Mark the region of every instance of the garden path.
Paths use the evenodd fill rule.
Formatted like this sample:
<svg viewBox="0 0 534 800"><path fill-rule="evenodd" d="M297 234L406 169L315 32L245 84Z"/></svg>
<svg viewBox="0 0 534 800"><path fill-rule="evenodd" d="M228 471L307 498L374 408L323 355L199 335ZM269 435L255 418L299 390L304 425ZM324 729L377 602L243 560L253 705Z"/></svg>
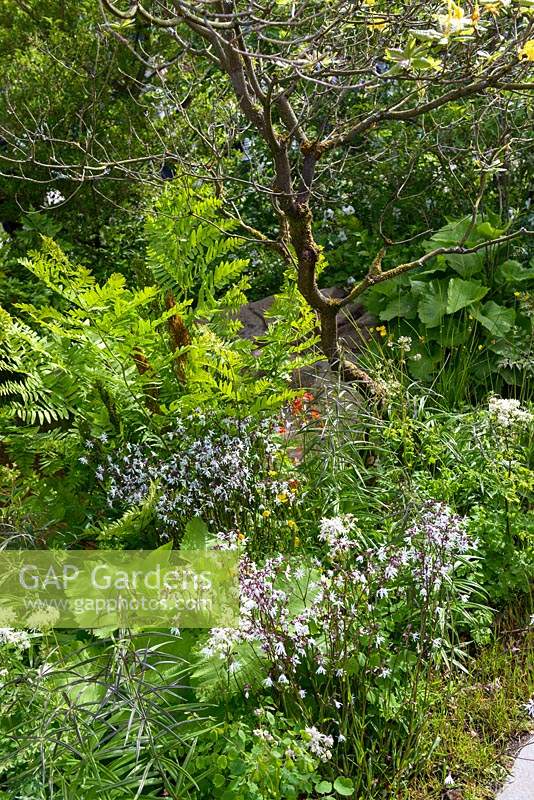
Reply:
<svg viewBox="0 0 534 800"><path fill-rule="evenodd" d="M534 800L534 735L532 735L521 747L516 756L512 771L504 787L498 795L496 800Z"/></svg>

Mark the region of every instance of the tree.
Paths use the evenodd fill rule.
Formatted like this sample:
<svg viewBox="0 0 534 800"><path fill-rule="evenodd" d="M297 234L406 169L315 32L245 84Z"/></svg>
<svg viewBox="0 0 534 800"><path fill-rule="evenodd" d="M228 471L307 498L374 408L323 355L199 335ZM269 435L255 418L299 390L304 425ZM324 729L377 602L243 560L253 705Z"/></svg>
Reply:
<svg viewBox="0 0 534 800"><path fill-rule="evenodd" d="M85 182L115 175L142 176L147 164L162 157L179 172L213 182L225 200L226 211L239 219L246 236L276 249L296 267L299 290L319 316L322 348L333 368L373 390L370 378L342 355L337 338L337 314L371 286L417 268L441 253L471 253L465 246L470 230L454 248L440 248L400 263L396 259L396 225L390 214L396 201L411 191L411 177L423 157L430 164L428 172L436 181L451 155L469 182L459 180L475 223L484 203L508 191L510 170L524 161L528 146L528 94L533 86L527 75L534 57L532 0L454 3L371 0L266 0L208 0L135 3L119 8L109 0L102 0L103 15L97 34L118 42L146 71L136 79L140 97L147 95L143 74L157 76L161 125L155 128L158 147L147 141L143 153L124 158L102 157L93 137L90 153L78 137L69 143L85 155L67 164L71 180ZM354 177L352 206L359 207L358 178L388 164L389 150L401 141L404 174L395 176L390 199L375 222L384 243L350 293L343 299L331 299L317 287L322 258L316 235L317 209L335 190L336 177L350 169ZM242 214L244 197L269 198L276 215L277 231L256 229ZM479 250L531 232L518 226L504 236L476 245ZM51 164L42 158L37 165L45 171ZM139 26L147 33L139 47ZM242 160L234 159L238 147Z"/></svg>

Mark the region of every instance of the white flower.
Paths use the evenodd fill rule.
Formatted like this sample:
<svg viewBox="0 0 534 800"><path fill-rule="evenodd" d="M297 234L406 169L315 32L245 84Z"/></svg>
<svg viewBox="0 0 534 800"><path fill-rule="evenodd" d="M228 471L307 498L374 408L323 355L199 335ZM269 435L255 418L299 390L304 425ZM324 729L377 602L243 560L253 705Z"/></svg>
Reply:
<svg viewBox="0 0 534 800"><path fill-rule="evenodd" d="M338 240L341 242L346 242L348 238L346 233L345 230L341 229L339 232L338 236Z"/></svg>
<svg viewBox="0 0 534 800"><path fill-rule="evenodd" d="M44 207L52 207L60 204L65 201L65 197L57 190L54 189L47 192L45 196L44 203Z"/></svg>
<svg viewBox="0 0 534 800"><path fill-rule="evenodd" d="M9 628L0 628L0 644L10 644L20 648L21 649L28 649L30 646L30 639L28 634L26 631L16 630Z"/></svg>
<svg viewBox="0 0 534 800"><path fill-rule="evenodd" d="M446 777L444 781L444 785L447 786L452 786L456 783L455 782L450 772L449 772Z"/></svg>
<svg viewBox="0 0 534 800"><path fill-rule="evenodd" d="M319 539L327 544L333 557L352 548L355 544L349 537L350 528L354 521L352 515L344 515L332 518L324 518L321 520L320 527Z"/></svg>
<svg viewBox="0 0 534 800"><path fill-rule="evenodd" d="M332 749L334 742L333 737L328 735L323 734L314 726L305 728L305 732L309 738L308 747L311 752L323 761L331 760L332 756Z"/></svg>
<svg viewBox="0 0 534 800"><path fill-rule="evenodd" d="M489 400L489 412L499 426L505 429L525 427L532 421L534 415L522 408L518 400L494 397Z"/></svg>
<svg viewBox="0 0 534 800"><path fill-rule="evenodd" d="M274 737L267 731L261 728L253 730L253 735L265 741L272 743L275 741Z"/></svg>
<svg viewBox="0 0 534 800"><path fill-rule="evenodd" d="M407 336L400 336L397 342L398 346L402 351L407 352L411 349L412 341L411 337Z"/></svg>
<svg viewBox="0 0 534 800"><path fill-rule="evenodd" d="M342 207L342 213L347 216L352 215L356 212L353 206L349 204L348 204Z"/></svg>
<svg viewBox="0 0 534 800"><path fill-rule="evenodd" d="M287 678L284 674L281 674L278 679L278 684L287 685L289 682Z"/></svg>
<svg viewBox="0 0 534 800"><path fill-rule="evenodd" d="M273 686L273 681L271 677L269 675L263 682L263 686L267 688L269 688Z"/></svg>
<svg viewBox="0 0 534 800"><path fill-rule="evenodd" d="M222 659L228 658L232 652L235 644L241 640L241 632L237 630L229 628L213 628L210 632L210 637L206 645L202 648L201 652L208 657L217 655Z"/></svg>
<svg viewBox="0 0 534 800"><path fill-rule="evenodd" d="M530 717L534 719L534 697L531 697L523 706L525 710Z"/></svg>
<svg viewBox="0 0 534 800"><path fill-rule="evenodd" d="M380 677L385 678L389 677L390 676L392 671L390 668L385 667L383 668L382 668L379 674Z"/></svg>
<svg viewBox="0 0 534 800"><path fill-rule="evenodd" d="M305 698L307 693L305 689L300 689L298 693L300 698L303 699Z"/></svg>
<svg viewBox="0 0 534 800"><path fill-rule="evenodd" d="M275 654L278 656L282 657L286 656L286 650L284 644L281 642L277 642L275 646Z"/></svg>
<svg viewBox="0 0 534 800"><path fill-rule="evenodd" d="M329 208L327 208L324 213L324 219L326 220L333 219L334 215L334 213L333 209Z"/></svg>

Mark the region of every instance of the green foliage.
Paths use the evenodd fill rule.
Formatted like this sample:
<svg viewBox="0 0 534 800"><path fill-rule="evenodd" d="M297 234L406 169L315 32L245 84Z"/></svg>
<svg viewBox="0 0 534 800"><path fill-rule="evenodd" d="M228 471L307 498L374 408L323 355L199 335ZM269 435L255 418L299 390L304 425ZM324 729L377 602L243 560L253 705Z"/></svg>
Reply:
<svg viewBox="0 0 534 800"><path fill-rule="evenodd" d="M490 388L498 392L508 385L526 388L531 369L529 365L534 339L532 317L523 307L521 300L525 289L534 277L534 269L508 257L508 247L501 245L464 255L452 254L438 256L433 265L373 287L362 297L366 307L382 322L387 322L391 341L398 336L410 336L413 340L410 356L405 361L412 378L433 383L436 389L447 393L453 402L460 403L465 399L478 398ZM469 248L498 237L506 231L493 216L473 223L468 217L448 223L424 244L427 252L439 247L454 247L460 244Z"/></svg>
<svg viewBox="0 0 534 800"><path fill-rule="evenodd" d="M481 651L471 663L469 675L458 675L449 685L437 678L430 689L432 705L427 721L429 737L439 736L439 744L432 761L415 779L409 789L409 800L440 800L443 795L444 778L450 773L456 790L467 800L493 800L496 787L504 783L510 767L510 743L522 740L531 730L531 722L524 712L524 699L529 696L534 680L534 651L532 633L528 631L518 608L507 620L493 642Z"/></svg>
<svg viewBox="0 0 534 800"><path fill-rule="evenodd" d="M28 649L6 644L0 645L0 665L3 669L2 683L10 692L9 702L3 702L0 729L0 788L5 787L10 798L22 798L30 789L35 800L44 800L52 794L65 798L120 800L127 793L156 799L164 789L171 798L182 798L181 785L191 785L187 769L188 752L194 750L196 739L213 725L206 707L200 708L184 684L187 672L180 657L172 651L172 636L155 635L152 639L128 636L98 641L62 633L50 638L35 637Z"/></svg>
<svg viewBox="0 0 534 800"><path fill-rule="evenodd" d="M248 262L228 256L237 246L237 240L224 234L231 224L216 219L220 204L205 191L197 201L188 192L167 190L147 224L148 266L162 285L129 290L122 275L114 273L101 285L86 268L74 265L52 240L44 238L42 250L21 262L59 299L56 305L17 304L43 333L38 333L3 312L3 336L8 348L1 366L7 377L1 394L9 401L10 414L30 422L49 422L74 415L90 427L107 425L119 432L155 415L174 414L178 408L193 408L207 402L243 404L248 412L276 406L291 396L286 384L291 370L309 362L307 335L314 321L302 302L297 303L294 283L288 280L286 302L281 299L272 312L273 322L257 354L252 342L236 337L240 325L235 316L246 297L247 278L241 274ZM171 323L177 318L183 327L183 341L178 340ZM163 298L172 290L172 303L164 310Z"/></svg>
<svg viewBox="0 0 534 800"><path fill-rule="evenodd" d="M227 800L293 800L303 796L310 796L324 784L318 771L319 761L307 750L304 732L286 720L282 714L274 714L270 709L262 709L260 715L251 723L235 721L225 724L197 743L196 750L190 762L191 773L196 785L184 794L184 800L191 800L199 796L212 796Z"/></svg>
<svg viewBox="0 0 534 800"><path fill-rule="evenodd" d="M197 318L210 317L217 311L219 315L235 313L246 300L247 278L243 273L248 265L248 260L236 258L235 254L240 246L240 238L229 235L237 226L236 221L222 217L222 201L214 197L209 187L203 187L179 189L175 185L166 187L147 220L147 253L148 265L158 286L164 291L172 293L179 303L192 303Z"/></svg>
<svg viewBox="0 0 534 800"><path fill-rule="evenodd" d="M306 432L307 476L302 502L311 520L319 513L353 513L361 526L390 542L397 522L425 499L438 497L466 518L470 534L479 541L479 556L473 574L482 585L492 608L504 608L519 596L527 593L534 577L534 518L529 502L533 487L532 459L533 455L532 418L523 424L502 428L487 407L458 413L451 412L436 395L403 389L398 371L380 374L388 389L387 414L382 420L369 413L356 412L349 394L334 408L330 407L322 422L321 438L315 439L312 429ZM488 632L488 618L476 614L470 635L482 641ZM323 436L331 443L325 453L322 446Z"/></svg>

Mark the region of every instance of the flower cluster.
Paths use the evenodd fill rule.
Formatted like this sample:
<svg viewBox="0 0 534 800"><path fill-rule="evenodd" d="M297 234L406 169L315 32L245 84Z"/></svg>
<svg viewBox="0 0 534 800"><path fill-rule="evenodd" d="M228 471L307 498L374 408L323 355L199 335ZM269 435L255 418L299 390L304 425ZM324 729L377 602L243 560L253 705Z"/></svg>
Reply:
<svg viewBox="0 0 534 800"><path fill-rule="evenodd" d="M400 336L396 342L392 340L388 342L388 347L391 349L398 349L402 353L406 353L410 351L412 346L412 338L408 336Z"/></svg>
<svg viewBox="0 0 534 800"><path fill-rule="evenodd" d="M12 645L22 650L28 649L30 646L30 638L27 632L22 630L17 630L10 628L0 628L0 644Z"/></svg>
<svg viewBox="0 0 534 800"><path fill-rule="evenodd" d="M489 400L489 411L490 415L497 424L499 426L504 429L520 428L529 425L534 418L532 414L526 410L521 408L519 400L494 397Z"/></svg>
<svg viewBox="0 0 534 800"><path fill-rule="evenodd" d="M47 605L43 605L42 607L35 610L27 617L26 622L29 629L36 631L46 631L53 627L58 621L60 617L60 612L54 607Z"/></svg>
<svg viewBox="0 0 534 800"><path fill-rule="evenodd" d="M61 192L55 189L52 189L47 192L45 196L44 203L44 207L52 207L60 204L65 202L65 197L61 193Z"/></svg>
<svg viewBox="0 0 534 800"><path fill-rule="evenodd" d="M295 491L291 481L280 480L272 468L281 447L272 436L272 424L268 421L258 423L251 420L228 419L216 422L201 415L192 415L177 423L162 444L128 444L126 450L107 457L107 461L96 468L96 475L106 486L109 507L141 505L153 491L156 495L155 515L165 528L164 538L190 517L199 516L225 525L237 523L237 515L244 509L262 509L267 503L276 506L294 503Z"/></svg>
<svg viewBox="0 0 534 800"><path fill-rule="evenodd" d="M314 726L305 728L305 733L309 738L308 747L311 753L316 756L322 761L327 761L332 759L332 750L334 743L333 737L322 733Z"/></svg>
<svg viewBox="0 0 534 800"><path fill-rule="evenodd" d="M347 681L357 663L360 677L371 686L393 682L401 659L423 660L426 665L432 664L447 647L446 634L451 602L460 598L461 591L454 582L455 570L469 558L476 544L468 538L463 520L442 503L429 501L422 506L414 522L395 544L369 545L349 515L321 520L319 537L329 548L331 559L326 567L316 559L304 564L289 556L279 555L260 565L244 554L240 561L240 588L241 618L239 630L213 629L202 653L213 658L225 669L224 684L231 676L236 687L247 670L246 692L250 692L249 676L253 671L264 688L272 690L273 696L290 694L303 717L312 724L318 718L311 716L311 704L319 702L322 716L331 719L338 743L348 736L351 699Z"/></svg>
<svg viewBox="0 0 534 800"><path fill-rule="evenodd" d="M350 531L354 524L354 520L353 516L349 514L332 518L323 518L320 525L319 539L327 545L329 549L330 555L334 558L354 547L356 543L350 539L349 535Z"/></svg>

